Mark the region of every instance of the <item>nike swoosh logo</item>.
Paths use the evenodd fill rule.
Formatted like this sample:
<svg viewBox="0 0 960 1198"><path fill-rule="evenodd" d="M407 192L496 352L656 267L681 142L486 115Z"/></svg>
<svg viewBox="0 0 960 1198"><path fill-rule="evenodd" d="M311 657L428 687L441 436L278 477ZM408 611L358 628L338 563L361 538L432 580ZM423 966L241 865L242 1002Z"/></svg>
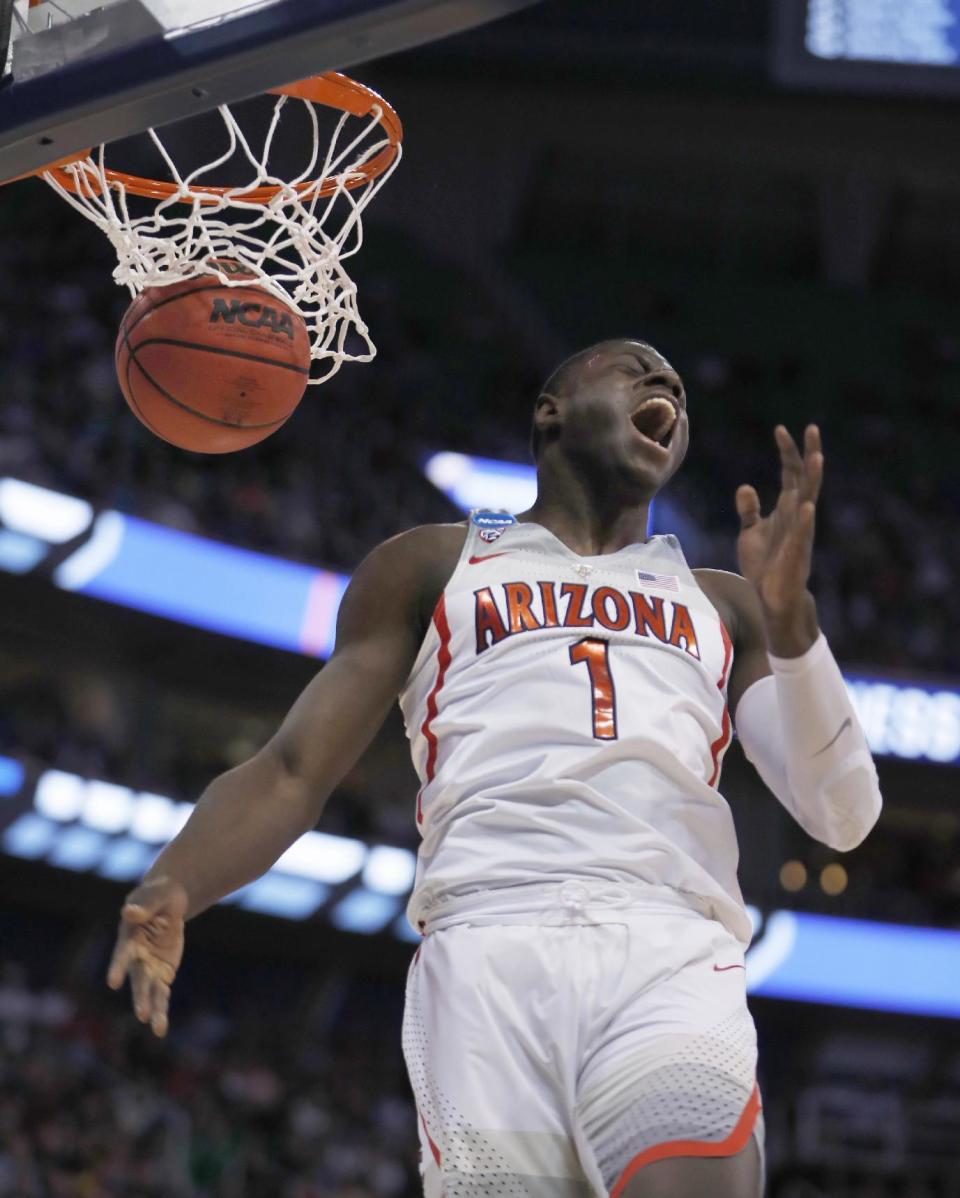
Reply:
<svg viewBox="0 0 960 1198"><path fill-rule="evenodd" d="M833 745L846 728L852 726L851 718L848 716L841 725L838 731L832 739L820 750L816 752L813 756L819 756Z"/></svg>
<svg viewBox="0 0 960 1198"><path fill-rule="evenodd" d="M478 564L482 562L490 560L494 558L508 554L511 551L500 551L502 552L479 556L472 556L468 558L468 564Z"/></svg>
<svg viewBox="0 0 960 1198"><path fill-rule="evenodd" d="M734 969L745 969L745 966L741 964L733 964L726 966L719 966L714 963L713 970L717 972L722 972Z"/></svg>

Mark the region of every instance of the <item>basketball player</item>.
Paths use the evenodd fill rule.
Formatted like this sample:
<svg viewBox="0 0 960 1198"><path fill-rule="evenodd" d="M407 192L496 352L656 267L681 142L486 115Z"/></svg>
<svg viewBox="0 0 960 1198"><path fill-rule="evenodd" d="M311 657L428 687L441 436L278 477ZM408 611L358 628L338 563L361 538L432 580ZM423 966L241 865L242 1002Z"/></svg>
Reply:
<svg viewBox="0 0 960 1198"><path fill-rule="evenodd" d="M183 922L266 871L289 845L316 823L327 797L372 738L399 693L421 785L415 812L422 841L409 919L424 936L408 974L403 1047L417 1104L426 1195L651 1198L757 1198L763 1183L755 1030L745 1002L744 952L752 933L737 883L737 849L731 815L716 786L734 718L742 745L768 786L811 835L840 851L857 846L877 819L881 802L874 765L807 589L822 462L818 429L807 427L802 454L784 426L776 429L783 484L775 509L764 517L752 486L737 490L739 575L689 568L674 536L646 537L649 503L683 462L690 426L682 380L663 357L642 341L617 340L590 347L559 367L536 402L533 437L540 489L535 505L519 517L480 511L462 524L419 527L380 545L358 568L340 608L336 650L261 753L211 782L186 825L126 901L108 980L115 989L129 972L136 1015L160 1036L167 1030L170 987L183 952Z"/></svg>

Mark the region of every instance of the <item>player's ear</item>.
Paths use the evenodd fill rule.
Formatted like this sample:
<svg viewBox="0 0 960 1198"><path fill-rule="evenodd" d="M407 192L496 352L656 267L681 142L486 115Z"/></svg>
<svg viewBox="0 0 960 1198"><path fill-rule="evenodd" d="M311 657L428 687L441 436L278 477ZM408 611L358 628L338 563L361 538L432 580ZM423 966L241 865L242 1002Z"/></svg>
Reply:
<svg viewBox="0 0 960 1198"><path fill-rule="evenodd" d="M558 397L548 392L541 392L536 402L534 413L534 425L540 434L548 434L556 430L562 422L561 401Z"/></svg>

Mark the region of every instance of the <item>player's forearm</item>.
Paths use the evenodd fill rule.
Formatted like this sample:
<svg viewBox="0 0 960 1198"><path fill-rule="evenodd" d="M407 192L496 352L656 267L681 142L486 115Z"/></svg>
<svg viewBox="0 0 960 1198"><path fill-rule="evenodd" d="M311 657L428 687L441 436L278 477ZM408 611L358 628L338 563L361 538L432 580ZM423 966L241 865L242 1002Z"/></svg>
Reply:
<svg viewBox="0 0 960 1198"><path fill-rule="evenodd" d="M168 875L183 885L189 897L188 919L265 873L292 843L316 824L324 796L312 795L302 781L286 770L278 755L268 747L249 761L215 778L203 793L184 828L162 852L148 872L147 879Z"/></svg>
<svg viewBox="0 0 960 1198"><path fill-rule="evenodd" d="M882 803L878 778L869 748L836 662L824 637L820 636L806 652L788 657L769 656L773 674L750 686L737 708L737 727L743 749L774 794L812 836L842 852L857 846L877 821Z"/></svg>

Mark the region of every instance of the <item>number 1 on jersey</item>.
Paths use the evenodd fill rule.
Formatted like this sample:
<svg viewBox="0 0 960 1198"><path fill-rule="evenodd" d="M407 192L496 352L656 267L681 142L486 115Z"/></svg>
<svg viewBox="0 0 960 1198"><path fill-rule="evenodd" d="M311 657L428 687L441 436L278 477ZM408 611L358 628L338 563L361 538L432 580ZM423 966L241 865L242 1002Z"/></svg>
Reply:
<svg viewBox="0 0 960 1198"><path fill-rule="evenodd" d="M617 730L614 685L609 662L609 641L597 638L586 638L569 647L569 656L572 664L586 663L591 684L593 736L597 739L617 739Z"/></svg>

